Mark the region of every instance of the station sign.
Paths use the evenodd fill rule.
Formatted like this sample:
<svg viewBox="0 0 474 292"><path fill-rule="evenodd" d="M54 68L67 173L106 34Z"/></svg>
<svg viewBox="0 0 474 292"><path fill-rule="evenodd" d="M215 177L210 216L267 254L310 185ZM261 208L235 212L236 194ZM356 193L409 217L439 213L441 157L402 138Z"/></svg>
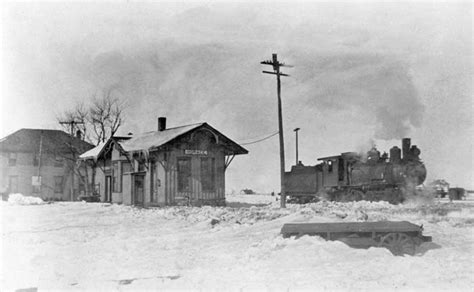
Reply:
<svg viewBox="0 0 474 292"><path fill-rule="evenodd" d="M208 151L206 150L185 150L185 155L208 155Z"/></svg>

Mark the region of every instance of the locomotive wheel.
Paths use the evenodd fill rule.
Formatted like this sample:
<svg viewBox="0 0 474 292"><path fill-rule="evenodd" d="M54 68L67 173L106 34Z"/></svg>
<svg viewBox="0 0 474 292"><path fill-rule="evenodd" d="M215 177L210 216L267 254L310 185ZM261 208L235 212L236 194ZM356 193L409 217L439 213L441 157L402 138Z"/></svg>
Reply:
<svg viewBox="0 0 474 292"><path fill-rule="evenodd" d="M379 246L384 247L390 250L394 256L401 256L405 254L414 255L416 249L416 245L413 239L409 236L403 233L389 233L382 237Z"/></svg>

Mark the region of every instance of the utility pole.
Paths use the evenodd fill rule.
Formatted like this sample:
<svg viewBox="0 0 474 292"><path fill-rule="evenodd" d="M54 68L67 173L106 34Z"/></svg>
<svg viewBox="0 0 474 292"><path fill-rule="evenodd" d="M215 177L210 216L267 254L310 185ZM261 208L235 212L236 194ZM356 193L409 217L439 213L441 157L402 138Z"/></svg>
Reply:
<svg viewBox="0 0 474 292"><path fill-rule="evenodd" d="M280 155L280 168L281 190L281 208L286 208L286 196L284 183L285 165L284 143L283 128L282 115L281 92L281 87L280 76L290 76L281 72L280 71L280 67L293 67L279 62L277 58L277 54L274 53L271 60L262 61L261 64L267 65L271 65L273 68L273 72L269 71L262 71L263 73L276 75L277 79L277 86L278 108L278 115L279 133Z"/></svg>
<svg viewBox="0 0 474 292"><path fill-rule="evenodd" d="M84 122L82 121L77 121L73 120L67 121L62 121L58 122L62 125L66 124L70 126L70 143L71 155L73 160L71 168L71 179L70 196L70 200L73 201L74 199L74 175L75 159L75 155L72 144L72 138L74 135L74 131L75 125L80 124L84 124ZM69 167L67 159L66 158L66 163L67 167Z"/></svg>
<svg viewBox="0 0 474 292"><path fill-rule="evenodd" d="M73 136L74 136L74 131L75 125L81 124L85 124L84 123L83 121L79 121L71 120L69 121L62 121L58 122L62 125L64 125L65 124L70 126L70 135Z"/></svg>
<svg viewBox="0 0 474 292"><path fill-rule="evenodd" d="M298 131L301 129L299 128L295 128L294 131L296 135L296 164L294 165L298 165L299 162L298 157Z"/></svg>

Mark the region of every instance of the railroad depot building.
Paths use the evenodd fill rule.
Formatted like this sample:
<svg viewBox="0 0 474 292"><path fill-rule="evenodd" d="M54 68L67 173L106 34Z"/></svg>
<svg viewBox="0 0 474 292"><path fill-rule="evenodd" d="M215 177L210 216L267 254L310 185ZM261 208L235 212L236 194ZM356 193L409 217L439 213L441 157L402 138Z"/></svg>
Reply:
<svg viewBox="0 0 474 292"><path fill-rule="evenodd" d="M149 206L180 205L225 205L225 171L235 156L249 152L206 123L202 123L170 128L166 128L166 118L158 118L158 130L137 135L121 137L113 137L104 143L84 153L79 157L91 165L95 165L95 190L103 202L121 203L127 205Z"/></svg>
<svg viewBox="0 0 474 292"><path fill-rule="evenodd" d="M2 194L20 193L27 196L33 196L48 200L54 200L69 201L76 200L80 191L85 189L85 181L81 180L77 172L76 163L80 154L94 147L90 144L61 130L41 129L21 129L0 140L0 185Z"/></svg>

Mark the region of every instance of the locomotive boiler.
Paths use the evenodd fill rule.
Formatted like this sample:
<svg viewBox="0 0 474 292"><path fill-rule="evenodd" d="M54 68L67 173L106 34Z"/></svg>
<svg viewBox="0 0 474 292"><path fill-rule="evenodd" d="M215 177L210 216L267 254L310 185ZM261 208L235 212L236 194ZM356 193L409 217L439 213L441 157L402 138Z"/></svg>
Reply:
<svg viewBox="0 0 474 292"><path fill-rule="evenodd" d="M415 145L411 145L410 138L403 138L402 143L402 149L395 146L390 149L390 154L385 153L381 154L374 146L365 156L354 152L347 152L334 156L319 158L320 163L313 166L305 166L300 163L292 167L291 172L285 172L284 180L286 193L293 201L306 202L323 197L333 201L357 201L361 200L374 201L386 201L396 204L404 201L408 193L415 191L415 187L423 183L426 177L426 169L419 156L422 151Z"/></svg>

